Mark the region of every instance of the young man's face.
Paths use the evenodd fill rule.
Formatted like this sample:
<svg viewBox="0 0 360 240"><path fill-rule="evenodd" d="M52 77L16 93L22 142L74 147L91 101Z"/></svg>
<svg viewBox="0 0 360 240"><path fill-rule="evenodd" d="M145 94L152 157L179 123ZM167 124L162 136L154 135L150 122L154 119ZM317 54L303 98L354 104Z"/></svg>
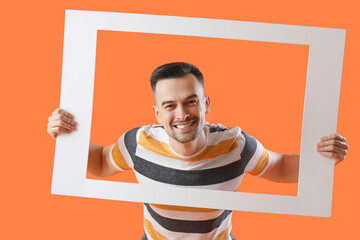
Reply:
<svg viewBox="0 0 360 240"><path fill-rule="evenodd" d="M204 97L204 89L193 74L188 74L179 78L161 80L156 84L155 94L156 106L153 107L153 111L159 123L163 124L168 135L179 142L184 143L190 142L196 139L203 129L205 125L205 114L209 112L210 108L210 100L208 96Z"/></svg>

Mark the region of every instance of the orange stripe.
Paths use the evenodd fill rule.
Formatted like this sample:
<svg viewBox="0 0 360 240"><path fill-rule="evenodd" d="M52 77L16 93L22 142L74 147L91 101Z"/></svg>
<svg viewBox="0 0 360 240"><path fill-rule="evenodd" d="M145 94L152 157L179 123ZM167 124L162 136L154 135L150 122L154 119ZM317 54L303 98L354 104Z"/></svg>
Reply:
<svg viewBox="0 0 360 240"><path fill-rule="evenodd" d="M195 212L210 212L223 211L221 210L216 209L200 208L193 207L175 206L169 205L157 204L149 204L151 205L158 208L166 210L177 211Z"/></svg>
<svg viewBox="0 0 360 240"><path fill-rule="evenodd" d="M215 145L210 145L205 148L200 154L191 158L187 158L185 159L178 156L173 153L167 144L157 140L153 138L149 135L147 135L145 131L142 131L140 135L139 144L143 147L155 153L171 158L179 159L185 161L199 161L214 158L226 153L230 152L238 147L236 141L236 137L226 140L222 141Z"/></svg>
<svg viewBox="0 0 360 240"><path fill-rule="evenodd" d="M231 224L229 227L217 236L214 240L226 240L230 237L229 236L231 229Z"/></svg>
<svg viewBox="0 0 360 240"><path fill-rule="evenodd" d="M120 151L119 146L118 148L118 143L116 143L113 148L112 151L112 157L115 162L120 168L124 170L128 170L131 169L126 162L123 156Z"/></svg>
<svg viewBox="0 0 360 240"><path fill-rule="evenodd" d="M254 169L251 171L249 173L256 176L257 175L258 175L265 169L268 164L269 160L269 155L268 151L264 148L263 152L258 161Z"/></svg>
<svg viewBox="0 0 360 240"><path fill-rule="evenodd" d="M152 239L161 240L168 240L168 239L156 231L150 221L145 218L144 219L144 225L148 234L149 234Z"/></svg>

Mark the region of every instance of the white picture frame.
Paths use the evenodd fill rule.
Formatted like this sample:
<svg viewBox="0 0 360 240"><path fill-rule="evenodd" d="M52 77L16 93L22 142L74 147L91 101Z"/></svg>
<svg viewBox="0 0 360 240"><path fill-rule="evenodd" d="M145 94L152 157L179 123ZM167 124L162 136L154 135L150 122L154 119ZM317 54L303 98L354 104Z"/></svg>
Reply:
<svg viewBox="0 0 360 240"><path fill-rule="evenodd" d="M346 31L342 29L338 29L226 20L124 13L66 10L63 58L63 64L60 107L74 114L79 124L77 130L69 135L57 136L51 193L54 194L116 200L209 208L272 213L329 217L331 214L334 162L319 155L314 147L320 138L336 130ZM309 53L302 130L298 192L297 196L286 196L252 193L245 193L185 188L154 186L150 189L140 184L95 180L86 178L87 162L89 146L92 114L97 34L97 30L105 30L205 37L306 45L309 45Z"/></svg>

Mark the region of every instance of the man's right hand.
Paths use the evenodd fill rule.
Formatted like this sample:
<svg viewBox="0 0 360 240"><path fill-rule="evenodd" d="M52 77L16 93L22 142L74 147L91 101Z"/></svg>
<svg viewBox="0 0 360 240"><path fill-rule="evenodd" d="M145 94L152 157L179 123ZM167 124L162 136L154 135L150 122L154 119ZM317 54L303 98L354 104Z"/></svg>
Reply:
<svg viewBox="0 0 360 240"><path fill-rule="evenodd" d="M47 131L50 136L55 139L56 139L57 135L63 133L70 133L75 130L76 130L76 122L72 119L75 119L73 115L60 108L57 108L48 119L48 126Z"/></svg>
<svg viewBox="0 0 360 240"><path fill-rule="evenodd" d="M110 152L113 145L107 146L103 146L91 143L90 144L89 148L88 163L87 172L92 175L99 177L103 177L110 176L120 171L110 162ZM76 122L73 115L60 108L57 108L48 119L48 127L47 131L51 137L55 139L60 134L66 133L70 133L76 130Z"/></svg>

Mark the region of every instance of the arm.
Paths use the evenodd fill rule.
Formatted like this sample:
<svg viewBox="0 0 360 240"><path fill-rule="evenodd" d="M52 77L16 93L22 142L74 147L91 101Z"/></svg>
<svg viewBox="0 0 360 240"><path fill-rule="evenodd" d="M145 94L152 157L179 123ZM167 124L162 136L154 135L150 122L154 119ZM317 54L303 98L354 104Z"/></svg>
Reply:
<svg viewBox="0 0 360 240"><path fill-rule="evenodd" d="M300 155L294 154L295 155L287 154L282 154L269 151L270 156L271 160L269 163L270 164L268 168L265 173L261 175L261 177L271 181L277 182L288 183L294 183L298 182L299 162Z"/></svg>
<svg viewBox="0 0 360 240"><path fill-rule="evenodd" d="M87 172L92 175L99 177L105 177L113 175L119 172L121 172L120 171L116 169L110 161L109 155L112 147L114 145L107 146L103 146L91 143L90 142L89 150L89 154Z"/></svg>
<svg viewBox="0 0 360 240"><path fill-rule="evenodd" d="M299 164L299 160L300 156L296 154L281 154L269 151L271 159L269 167L266 171L261 177L271 181L277 182L290 183L294 183L298 182ZM334 133L327 136L323 137L317 145L317 150L320 155L330 158L334 159L336 164L344 160L347 153L348 147L347 143L345 138L338 134Z"/></svg>
<svg viewBox="0 0 360 240"><path fill-rule="evenodd" d="M103 146L91 143L90 142L87 172L92 175L99 177L104 177L112 175L120 171L114 167L110 160L109 156L112 145L108 146ZM65 133L70 133L76 130L76 123L74 120L74 116L67 112L62 109L58 108L53 113L48 120L48 127L47 131L52 138L56 139L57 135Z"/></svg>

